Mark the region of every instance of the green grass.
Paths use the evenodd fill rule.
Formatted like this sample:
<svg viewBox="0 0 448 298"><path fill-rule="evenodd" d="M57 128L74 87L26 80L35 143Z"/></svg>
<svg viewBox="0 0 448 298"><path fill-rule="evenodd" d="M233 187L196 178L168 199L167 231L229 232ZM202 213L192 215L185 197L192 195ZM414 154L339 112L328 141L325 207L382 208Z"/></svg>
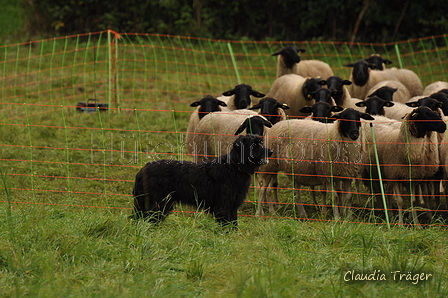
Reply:
<svg viewBox="0 0 448 298"><path fill-rule="evenodd" d="M217 225L210 216L200 213L194 215L174 214L158 227L147 223L129 221L127 212L91 209L38 206L14 206L10 217L3 212L1 219L0 270L0 285L3 297L66 297L288 297L383 297L391 295L405 297L444 297L448 294L446 266L447 241L444 229L436 228L417 230L394 228L389 232L385 227L360 224L305 222L286 220L242 218L238 232L227 232ZM371 274L376 270L386 275L387 281L344 281L352 269L358 273ZM419 282L392 280L394 271L432 274L428 280Z"/></svg>
<svg viewBox="0 0 448 298"><path fill-rule="evenodd" d="M128 221L132 201L131 193L135 174L144 163L164 158L192 159L182 151L184 136L192 108L188 105L209 93L216 96L238 84L226 43L173 37L123 36L116 49L107 47L105 34L37 42L31 45L16 45L0 48L0 182L0 288L2 297L237 297L368 297L400 296L447 297L446 275L446 230L440 227L420 228L393 227L390 231L383 225L372 225L368 217L358 213L351 221L367 223L321 222L324 218L311 207L307 209L315 221L304 222L286 218L293 217L291 185L284 175L280 175L280 198L283 204L274 218L254 218L255 204L247 201L240 211L240 231L230 233L218 226L210 216L181 206L176 209L189 212L175 213L159 226ZM280 45L232 43L236 63L242 80L261 92L268 92L275 75L275 58L270 55ZM416 55L402 50L404 63L420 72L425 85L434 78L446 80L444 66L447 55L444 47L421 52L422 43L416 42L413 49ZM383 48L359 47L351 50L343 45L308 46L310 57L328 60L338 75L348 78L348 71L341 64ZM96 98L101 102L111 102L115 109L110 113L83 114L76 111L74 105L89 98ZM344 275L351 270L367 274L379 270L387 275L388 281L344 281ZM392 281L393 271L433 274L427 282ZM109 51L116 51L116 63L110 62ZM247 200L257 201L256 194L252 188ZM307 193L305 202L312 203ZM362 197L362 207L368 198ZM388 58L395 53L389 49ZM323 57L321 49L328 51Z"/></svg>

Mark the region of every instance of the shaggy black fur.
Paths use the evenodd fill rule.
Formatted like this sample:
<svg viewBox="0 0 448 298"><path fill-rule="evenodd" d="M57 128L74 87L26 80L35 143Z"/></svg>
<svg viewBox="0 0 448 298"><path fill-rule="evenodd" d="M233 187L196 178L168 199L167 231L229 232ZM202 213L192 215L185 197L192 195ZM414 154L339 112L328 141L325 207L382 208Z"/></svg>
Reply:
<svg viewBox="0 0 448 298"><path fill-rule="evenodd" d="M272 154L271 150L263 146L263 141L261 137L254 135L246 135L237 138L230 153L216 158L212 161L198 164L184 161L168 160L162 160L148 163L137 173L133 192L134 198L134 212L131 217L135 219L143 218L151 222L158 222L164 219L173 209L176 202L184 203L208 211L216 217L217 221L224 225L231 224L235 227L237 226L237 211L244 201L251 182L251 177L258 167L265 163Z"/></svg>

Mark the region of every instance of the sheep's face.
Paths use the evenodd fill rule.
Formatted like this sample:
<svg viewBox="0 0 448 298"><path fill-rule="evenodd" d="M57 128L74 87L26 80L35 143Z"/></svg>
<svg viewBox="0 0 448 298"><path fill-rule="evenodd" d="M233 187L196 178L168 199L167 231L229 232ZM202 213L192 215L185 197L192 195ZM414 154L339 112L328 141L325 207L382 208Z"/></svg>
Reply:
<svg viewBox="0 0 448 298"><path fill-rule="evenodd" d="M384 86L376 90L372 94L368 95L368 97L375 96L377 96L384 100L388 101L392 101L393 99L393 95L398 89L387 86Z"/></svg>
<svg viewBox="0 0 448 298"><path fill-rule="evenodd" d="M295 46L289 45L287 46L286 46L282 49L271 55L274 55L272 56L280 55L282 60L286 67L287 68L292 69L295 64L300 62L300 57L298 53L298 49Z"/></svg>
<svg viewBox="0 0 448 298"><path fill-rule="evenodd" d="M379 55L373 55L368 58L364 59L364 61L366 61L370 64L371 64L375 65L375 69L382 70L384 70L386 64L387 65L388 65L392 63L391 61L383 58Z"/></svg>
<svg viewBox="0 0 448 298"><path fill-rule="evenodd" d="M263 117L259 116L251 116L253 117L249 117L243 122L235 133L235 135L237 135L241 133L245 130L246 130L247 134L252 134L256 135L263 136L265 131L265 127L271 128L272 124Z"/></svg>
<svg viewBox="0 0 448 298"><path fill-rule="evenodd" d="M371 120L375 119L369 115L355 110L351 108L349 108L339 113L332 116L339 121L339 129L341 136L348 137L353 140L358 140L360 133L360 128L361 124L360 119Z"/></svg>
<svg viewBox="0 0 448 298"><path fill-rule="evenodd" d="M206 115L209 113L221 110L220 106L226 106L228 105L224 102L212 96L209 95L204 98L203 98L199 101L194 102L189 105L192 107L198 107L199 105L199 118L201 119Z"/></svg>
<svg viewBox="0 0 448 298"><path fill-rule="evenodd" d="M234 104L237 110L238 109L245 109L250 106L251 102L251 97L249 96L253 96L259 98L266 96L262 93L255 90L253 90L251 86L246 84L241 84L236 86L235 87L235 88L222 93L222 95L226 96L230 96L234 95Z"/></svg>
<svg viewBox="0 0 448 298"><path fill-rule="evenodd" d="M385 115L384 107L391 107L395 104L394 103L389 101L383 100L382 98L375 96L373 96L368 98L364 101L357 102L355 105L359 107L364 107L366 108L365 112L370 115Z"/></svg>
<svg viewBox="0 0 448 298"><path fill-rule="evenodd" d="M433 98L429 97L424 97L417 100L418 101L410 102L405 104L411 107L416 107L425 106L438 113L439 109L443 108L444 104Z"/></svg>
<svg viewBox="0 0 448 298"><path fill-rule="evenodd" d="M310 93L312 99L313 99L317 102L323 102L332 103L332 99L331 96L332 94L330 90L326 88L320 88L315 91Z"/></svg>
<svg viewBox="0 0 448 298"><path fill-rule="evenodd" d="M332 96L338 104L342 99L343 95L344 85L351 85L352 83L351 81L342 79L341 77L337 76L332 76L326 79L328 89L332 92Z"/></svg>
<svg viewBox="0 0 448 298"><path fill-rule="evenodd" d="M333 112L339 112L343 110L343 108L338 106L331 106L329 103L325 102L317 102L310 107L308 106L301 109L300 108L300 112L305 114L312 113L312 119L323 123L330 123L334 121L333 119L328 119L332 116Z"/></svg>
<svg viewBox="0 0 448 298"><path fill-rule="evenodd" d="M273 124L277 123L281 119L279 111L279 109L291 109L285 104L280 103L275 99L270 97L266 97L258 101L260 102L249 109L254 110L260 109L259 114L263 115L267 120Z"/></svg>
<svg viewBox="0 0 448 298"><path fill-rule="evenodd" d="M370 68L368 67L374 67L374 66L363 60L361 60L354 63L348 64L344 66L348 66L353 67L352 74L353 82L358 86L364 86L367 82L369 80L370 72Z"/></svg>
<svg viewBox="0 0 448 298"><path fill-rule="evenodd" d="M409 122L410 127L410 131L412 135L418 138L422 138L431 131L435 131L440 133L444 133L446 129L446 125L441 118L440 115L433 111L427 107L423 106L415 109L410 113L408 114L406 118Z"/></svg>
<svg viewBox="0 0 448 298"><path fill-rule="evenodd" d="M308 78L303 84L302 88L302 92L306 99L312 99L311 97L311 93L312 93L319 89L323 86L327 84L326 80L324 80L321 78Z"/></svg>

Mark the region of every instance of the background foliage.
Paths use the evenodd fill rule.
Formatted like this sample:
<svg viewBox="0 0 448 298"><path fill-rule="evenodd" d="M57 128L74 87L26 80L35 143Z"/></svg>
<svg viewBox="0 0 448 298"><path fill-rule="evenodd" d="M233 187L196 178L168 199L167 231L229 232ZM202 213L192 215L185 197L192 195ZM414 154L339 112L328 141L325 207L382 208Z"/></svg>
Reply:
<svg viewBox="0 0 448 298"><path fill-rule="evenodd" d="M71 0L67 1L57 0L1 0L5 3L0 30L4 36L10 37L12 28L19 32L18 37L32 39L36 37L49 37L99 31L109 28L119 32L158 33L222 39L281 40L322 40L372 42L384 42L442 34L448 31L448 20L443 12L448 10L448 2L433 0L422 1L400 0L350 0L340 1L310 0L300 1L286 0L282 1L230 0L162 0L154 1L112 0L108 1L92 0Z"/></svg>

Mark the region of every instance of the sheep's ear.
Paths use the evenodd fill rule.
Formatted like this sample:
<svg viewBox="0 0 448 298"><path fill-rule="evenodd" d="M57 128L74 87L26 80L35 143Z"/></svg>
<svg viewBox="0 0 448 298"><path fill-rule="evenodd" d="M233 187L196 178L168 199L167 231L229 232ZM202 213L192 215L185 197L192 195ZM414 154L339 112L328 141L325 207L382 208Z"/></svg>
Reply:
<svg viewBox="0 0 448 298"><path fill-rule="evenodd" d="M352 83L352 82L348 80L344 80L343 83L343 85L351 85Z"/></svg>
<svg viewBox="0 0 448 298"><path fill-rule="evenodd" d="M394 103L392 102L387 101L385 102L384 103L385 108L386 107L390 107L394 106Z"/></svg>
<svg viewBox="0 0 448 298"><path fill-rule="evenodd" d="M257 104L249 108L249 110L253 110L260 109L261 108L260 104Z"/></svg>
<svg viewBox="0 0 448 298"><path fill-rule="evenodd" d="M282 54L283 54L284 50L282 49L272 54L272 56L276 56Z"/></svg>
<svg viewBox="0 0 448 298"><path fill-rule="evenodd" d="M366 107L366 103L364 101L360 101L360 102L355 103L356 106L361 107Z"/></svg>
<svg viewBox="0 0 448 298"><path fill-rule="evenodd" d="M417 101L413 101L415 102L407 102L406 105L410 107L418 107L419 106Z"/></svg>
<svg viewBox="0 0 448 298"><path fill-rule="evenodd" d="M351 63L347 64L343 65L343 66L350 67L354 67L354 63Z"/></svg>
<svg viewBox="0 0 448 298"><path fill-rule="evenodd" d="M331 109L332 112L338 112L343 111L344 108L339 106L332 106Z"/></svg>
<svg viewBox="0 0 448 298"><path fill-rule="evenodd" d="M306 50L304 49L297 49L297 52L300 54L306 52Z"/></svg>
<svg viewBox="0 0 448 298"><path fill-rule="evenodd" d="M227 105L224 101L218 100L218 105L226 107Z"/></svg>
<svg viewBox="0 0 448 298"><path fill-rule="evenodd" d="M237 130L234 135L238 135L244 131L247 127L248 119L246 119L240 126Z"/></svg>
<svg viewBox="0 0 448 298"><path fill-rule="evenodd" d="M272 123L270 121L263 119L264 121L263 122L264 126L268 127L269 128L273 127L272 126Z"/></svg>
<svg viewBox="0 0 448 298"><path fill-rule="evenodd" d="M385 59L384 58L382 62L386 65L392 64L392 61Z"/></svg>
<svg viewBox="0 0 448 298"><path fill-rule="evenodd" d="M226 96L230 96L235 94L235 89L230 89L232 90L229 90L225 92L222 93L222 95Z"/></svg>
<svg viewBox="0 0 448 298"><path fill-rule="evenodd" d="M200 103L201 102L197 101L190 104L191 107L196 107L200 105Z"/></svg>
<svg viewBox="0 0 448 298"><path fill-rule="evenodd" d="M299 112L309 114L307 113L312 113L312 108L310 106L306 106L304 107L299 110Z"/></svg>
<svg viewBox="0 0 448 298"><path fill-rule="evenodd" d="M252 97L253 96L259 98L261 98L265 96L266 95L262 93L254 90L251 92Z"/></svg>
<svg viewBox="0 0 448 298"><path fill-rule="evenodd" d="M391 89L393 92L394 93L399 90L397 89L399 88L391 88Z"/></svg>
<svg viewBox="0 0 448 298"><path fill-rule="evenodd" d="M367 120L375 120L373 117L365 113L360 113L360 118Z"/></svg>
<svg viewBox="0 0 448 298"><path fill-rule="evenodd" d="M286 104L284 103L278 106L278 107L284 110L290 109L290 107Z"/></svg>
<svg viewBox="0 0 448 298"><path fill-rule="evenodd" d="M322 80L316 83L319 85L327 85L327 81L325 80Z"/></svg>

